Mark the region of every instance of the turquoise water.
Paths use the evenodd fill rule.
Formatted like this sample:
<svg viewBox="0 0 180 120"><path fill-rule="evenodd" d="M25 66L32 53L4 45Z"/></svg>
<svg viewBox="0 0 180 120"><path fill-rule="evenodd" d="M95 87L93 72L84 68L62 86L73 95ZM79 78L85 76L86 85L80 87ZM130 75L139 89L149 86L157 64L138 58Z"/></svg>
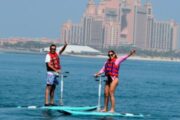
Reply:
<svg viewBox="0 0 180 120"><path fill-rule="evenodd" d="M147 61L127 60L121 65L120 72L120 82L115 94L116 98L116 111L122 113L126 112L131 113L140 113L145 115L144 120L180 120L180 91L179 87L180 83L180 63L174 62L157 62ZM93 117L80 117L66 116L58 112L47 111L43 111L39 109L35 110L19 109L15 106L22 106L35 105L40 106L44 104L44 95L46 71L44 62L45 54L26 54L4 53L0 53L0 119L3 120L79 120L83 119L94 120L119 120L117 119L126 120L135 120L138 118L133 118ZM97 72L102 66L106 59L94 58L86 58L67 56L62 56L61 60L64 71L69 71L70 73L68 77L64 81L64 104L71 106L78 106L97 105L98 83L94 81L93 74ZM57 86L55 99L57 104L60 94L60 86ZM103 97L101 102L103 105Z"/></svg>

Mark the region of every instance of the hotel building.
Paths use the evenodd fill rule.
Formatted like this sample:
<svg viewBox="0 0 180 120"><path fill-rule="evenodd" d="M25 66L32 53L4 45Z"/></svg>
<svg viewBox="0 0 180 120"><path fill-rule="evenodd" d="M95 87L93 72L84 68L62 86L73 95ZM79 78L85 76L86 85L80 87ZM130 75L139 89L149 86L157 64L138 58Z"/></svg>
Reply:
<svg viewBox="0 0 180 120"><path fill-rule="evenodd" d="M100 49L102 48L117 47L127 45L132 45L142 49L148 50L165 51L169 51L176 50L180 49L180 28L178 24L174 21L170 20L171 21L159 21L153 16L153 12L152 3L148 1L143 5L141 4L141 0L101 0L97 6L93 0L88 0L87 7L79 23L75 24L70 21L65 22L61 29L61 40L62 44L65 40L70 44L85 45Z"/></svg>

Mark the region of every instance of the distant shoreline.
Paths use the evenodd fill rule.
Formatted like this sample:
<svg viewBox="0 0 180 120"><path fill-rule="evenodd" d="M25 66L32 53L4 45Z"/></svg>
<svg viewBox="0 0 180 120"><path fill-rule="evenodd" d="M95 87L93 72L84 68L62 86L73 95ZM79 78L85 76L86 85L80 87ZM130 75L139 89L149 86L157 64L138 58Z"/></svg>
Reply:
<svg viewBox="0 0 180 120"><path fill-rule="evenodd" d="M28 53L26 54L31 53L36 53L36 54L41 52L39 51L33 50L19 49L13 49L5 48L7 49L3 48L0 48L0 52L13 53Z"/></svg>
<svg viewBox="0 0 180 120"><path fill-rule="evenodd" d="M150 56L146 57L138 56L134 55L136 56L132 56L129 58L128 59L132 60L136 60L151 61L157 61L172 62L180 62L180 58L176 58L170 59L172 58L158 57L148 57ZM67 55L79 57L96 58L109 58L107 56L103 55L77 55L69 54ZM117 56L121 56L123 55L119 55Z"/></svg>
<svg viewBox="0 0 180 120"><path fill-rule="evenodd" d="M138 56L134 55L136 56L132 56L129 58L128 59L132 60L136 60L151 61L158 61L173 62L180 62L180 58L175 58L159 57L151 57L149 56L145 57L141 56ZM0 48L0 54L1 52L12 53L20 53L35 54L42 54L45 52L41 52L37 50L36 51L34 50L16 49L8 49ZM92 55L76 54L65 54L67 53L63 54L64 55L71 56L80 57L95 58L108 58L107 56L103 55ZM121 56L123 55L119 55L117 56Z"/></svg>

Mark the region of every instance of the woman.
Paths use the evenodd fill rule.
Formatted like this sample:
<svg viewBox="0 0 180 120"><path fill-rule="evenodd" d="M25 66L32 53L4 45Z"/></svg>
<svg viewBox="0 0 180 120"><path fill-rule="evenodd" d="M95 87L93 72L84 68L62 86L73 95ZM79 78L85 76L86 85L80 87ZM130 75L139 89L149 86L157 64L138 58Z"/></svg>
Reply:
<svg viewBox="0 0 180 120"><path fill-rule="evenodd" d="M112 50L108 51L108 54L109 58L105 63L101 70L97 73L96 72L95 77L98 77L100 74L105 73L105 74L107 78L107 80L105 84L104 95L104 109L100 111L105 112L109 111L108 110L108 102L110 97L111 104L111 108L109 112L115 112L115 100L114 93L119 80L118 79L120 64L124 61L129 57L135 53L135 50L130 51L129 54L126 55L121 57L117 57L116 53Z"/></svg>

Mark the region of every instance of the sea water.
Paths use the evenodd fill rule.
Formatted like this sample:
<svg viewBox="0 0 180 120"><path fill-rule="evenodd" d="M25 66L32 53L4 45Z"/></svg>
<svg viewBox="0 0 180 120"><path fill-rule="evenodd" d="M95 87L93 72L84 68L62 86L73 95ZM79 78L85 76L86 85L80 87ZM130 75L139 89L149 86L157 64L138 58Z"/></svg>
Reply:
<svg viewBox="0 0 180 120"><path fill-rule="evenodd" d="M140 119L147 120L179 120L180 118L180 63L176 62L145 61L137 60L130 60L128 59L121 64L119 77L120 79L118 86L115 93L116 101L116 112L125 113L143 114L145 117ZM16 108L19 106L28 106L30 105L43 106L44 102L44 95L46 80L46 69L44 61L45 57L45 54L26 54L8 53L0 54L0 119L3 120L82 120L119 120L117 119L126 120L130 119L135 120L138 118L133 118L101 117L80 117L66 116L56 111L43 111L39 109L32 110ZM80 106L97 105L98 97L98 82L95 81L93 75L100 70L106 60L105 58L92 58L69 56L61 56L61 62L63 71L69 71L68 77L64 79L64 105L71 106ZM55 101L57 105L60 97L60 85L58 85L55 94ZM103 107L103 94L104 82L101 96L101 104Z"/></svg>

